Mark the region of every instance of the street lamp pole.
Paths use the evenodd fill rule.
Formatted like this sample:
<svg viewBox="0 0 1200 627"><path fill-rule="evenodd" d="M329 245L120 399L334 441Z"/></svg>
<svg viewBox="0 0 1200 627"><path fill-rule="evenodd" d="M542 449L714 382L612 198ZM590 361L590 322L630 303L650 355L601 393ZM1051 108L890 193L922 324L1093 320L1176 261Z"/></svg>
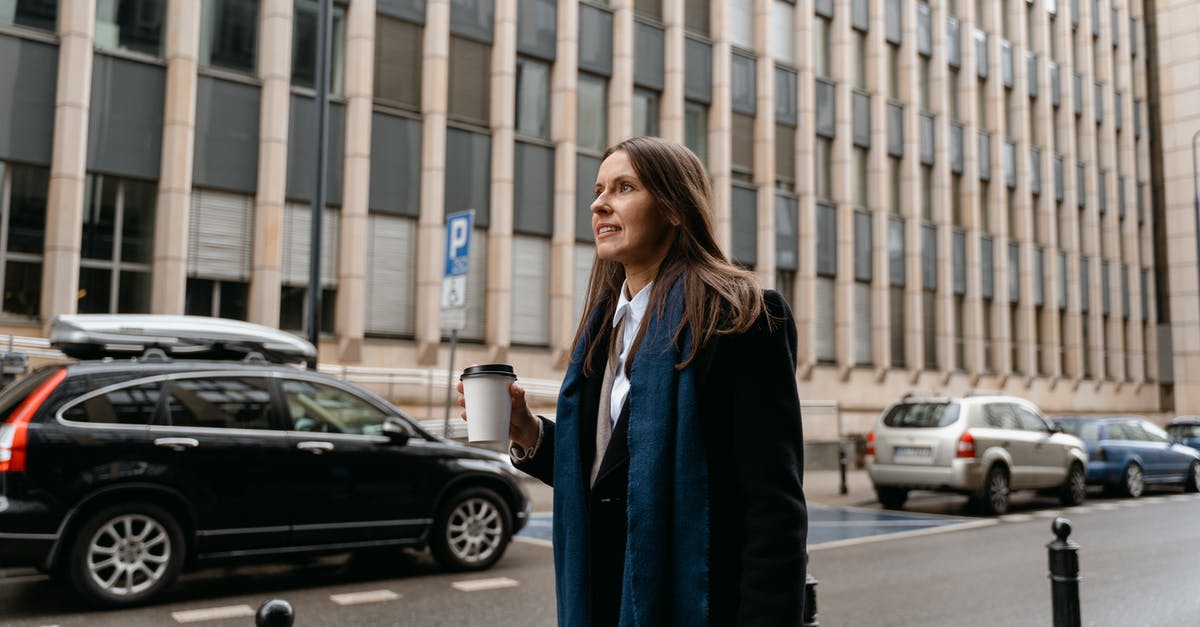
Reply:
<svg viewBox="0 0 1200 627"><path fill-rule="evenodd" d="M332 7L332 0L320 0L317 24L317 39L315 83L317 149L314 188L311 209L311 219L309 269L306 324L309 341L318 348L321 325L322 291L321 286L322 228L323 209L326 203L326 186L328 135L328 107L330 67ZM318 357L314 358L308 366L316 370Z"/></svg>

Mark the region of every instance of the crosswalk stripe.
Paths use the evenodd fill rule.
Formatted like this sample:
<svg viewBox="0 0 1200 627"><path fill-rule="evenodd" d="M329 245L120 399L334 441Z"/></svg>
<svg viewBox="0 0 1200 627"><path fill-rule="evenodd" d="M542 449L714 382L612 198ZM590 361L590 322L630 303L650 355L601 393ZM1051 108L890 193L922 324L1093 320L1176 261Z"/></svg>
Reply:
<svg viewBox="0 0 1200 627"><path fill-rule="evenodd" d="M519 582L513 579L505 577L497 577L495 578L480 579L454 582L450 586L460 591L471 592L514 587L518 586Z"/></svg>
<svg viewBox="0 0 1200 627"><path fill-rule="evenodd" d="M247 605L236 605L172 612L171 616L177 623L188 623L244 617L250 617L255 615L254 609Z"/></svg>
<svg viewBox="0 0 1200 627"><path fill-rule="evenodd" d="M329 595L329 598L335 603L342 606L347 605L380 602L396 600L400 598L399 594L393 591L385 589L376 590L336 594Z"/></svg>
<svg viewBox="0 0 1200 627"><path fill-rule="evenodd" d="M1026 522L1034 519L1034 516L1029 514L1010 514L1006 515L1000 516L1000 520L1007 522Z"/></svg>

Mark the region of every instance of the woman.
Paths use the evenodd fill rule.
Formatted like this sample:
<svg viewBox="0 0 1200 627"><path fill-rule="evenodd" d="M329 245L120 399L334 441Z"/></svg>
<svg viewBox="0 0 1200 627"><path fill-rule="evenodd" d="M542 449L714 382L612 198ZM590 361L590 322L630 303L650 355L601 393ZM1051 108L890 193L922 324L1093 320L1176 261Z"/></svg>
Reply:
<svg viewBox="0 0 1200 627"><path fill-rule="evenodd" d="M559 625L799 625L802 618L807 518L802 488L803 446L795 373L796 330L789 308L777 292L760 290L753 274L727 262L712 233L709 178L697 157L683 145L639 136L611 147L600 164L591 211L597 258L590 279L585 317L578 328L571 361L559 395L556 422L530 414L520 385L513 383L510 434L516 467L554 486L554 548Z"/></svg>

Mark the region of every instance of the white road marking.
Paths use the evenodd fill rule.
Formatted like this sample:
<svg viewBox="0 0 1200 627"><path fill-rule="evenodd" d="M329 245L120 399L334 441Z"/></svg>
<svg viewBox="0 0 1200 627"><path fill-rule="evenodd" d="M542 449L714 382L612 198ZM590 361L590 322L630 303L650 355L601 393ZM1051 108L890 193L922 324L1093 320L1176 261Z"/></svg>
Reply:
<svg viewBox="0 0 1200 627"><path fill-rule="evenodd" d="M391 601L401 598L399 594L393 591L385 589L377 590L336 594L330 595L329 598L335 603L342 606L358 604Z"/></svg>
<svg viewBox="0 0 1200 627"><path fill-rule="evenodd" d="M510 578L504 577L470 580L457 582L453 582L450 586L460 591L471 592L514 587L518 586L519 582Z"/></svg>
<svg viewBox="0 0 1200 627"><path fill-rule="evenodd" d="M1006 522L1025 522L1033 520L1035 516L1028 514L1009 514L998 517L1000 520Z"/></svg>
<svg viewBox="0 0 1200 627"><path fill-rule="evenodd" d="M1195 495L1189 494L1178 494L1176 495L1172 495L1169 497L1154 497L1157 498L1169 498L1170 501L1175 502L1184 502L1193 501L1196 499Z"/></svg>
<svg viewBox="0 0 1200 627"><path fill-rule="evenodd" d="M516 536L512 538L512 540L549 548L553 547L552 541L536 538L532 538L520 536Z"/></svg>
<svg viewBox="0 0 1200 627"><path fill-rule="evenodd" d="M1093 506L1083 505L1085 506L1078 506L1069 508L1065 513L1068 514L1081 514L1088 513L1093 511Z"/></svg>
<svg viewBox="0 0 1200 627"><path fill-rule="evenodd" d="M248 605L238 605L172 612L171 616L177 623L187 623L255 616L255 610Z"/></svg>
<svg viewBox="0 0 1200 627"><path fill-rule="evenodd" d="M980 520L907 531L839 540L808 545L808 551L832 549L871 543L924 536L989 526L998 524L997 520L992 519L988 520Z"/></svg>
<svg viewBox="0 0 1200 627"><path fill-rule="evenodd" d="M1120 508L1119 504L1111 503L1099 503L1092 506L1095 510L1104 511L1114 511Z"/></svg>
<svg viewBox="0 0 1200 627"><path fill-rule="evenodd" d="M1165 501L1167 497L1159 496L1155 496L1151 497L1147 497L1142 501L1148 503L1161 503Z"/></svg>
<svg viewBox="0 0 1200 627"><path fill-rule="evenodd" d="M1044 519L1052 519L1062 515L1062 510L1046 510L1042 511L1034 512L1033 516L1037 518Z"/></svg>

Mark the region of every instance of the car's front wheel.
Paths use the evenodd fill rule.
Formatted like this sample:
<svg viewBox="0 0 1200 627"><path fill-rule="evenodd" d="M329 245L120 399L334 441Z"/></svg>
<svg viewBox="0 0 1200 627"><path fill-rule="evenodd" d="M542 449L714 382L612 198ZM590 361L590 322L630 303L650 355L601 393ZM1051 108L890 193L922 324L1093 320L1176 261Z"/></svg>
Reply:
<svg viewBox="0 0 1200 627"><path fill-rule="evenodd" d="M482 570L491 567L503 554L511 538L510 510L504 500L494 490L478 487L460 491L447 500L436 517L430 540L430 550L441 565L451 570Z"/></svg>
<svg viewBox="0 0 1200 627"><path fill-rule="evenodd" d="M1189 469L1184 486L1185 491L1193 493L1200 492L1200 461L1193 461Z"/></svg>
<svg viewBox="0 0 1200 627"><path fill-rule="evenodd" d="M1003 466L996 464L989 469L977 500L987 513L995 515L1001 515L1007 512L1009 501L1010 489L1008 473Z"/></svg>
<svg viewBox="0 0 1200 627"><path fill-rule="evenodd" d="M1086 474L1082 465L1078 463L1073 463L1068 473L1067 478L1063 485L1061 486L1059 496L1060 503L1065 506L1076 506L1082 504L1086 498Z"/></svg>
<svg viewBox="0 0 1200 627"><path fill-rule="evenodd" d="M883 487L877 486L875 489L880 503L887 509L902 509L907 499L908 493L907 489L891 487Z"/></svg>
<svg viewBox="0 0 1200 627"><path fill-rule="evenodd" d="M90 601L107 606L130 606L148 601L168 588L179 574L185 553L183 535L179 524L171 514L154 504L137 502L112 505L96 512L87 518L77 530L75 541L67 556L66 573L74 589Z"/></svg>
<svg viewBox="0 0 1200 627"><path fill-rule="evenodd" d="M1144 475L1141 466L1136 463L1131 463L1126 467L1122 477L1122 482L1121 487L1124 495L1131 498L1138 498L1143 494L1145 486L1144 479Z"/></svg>

